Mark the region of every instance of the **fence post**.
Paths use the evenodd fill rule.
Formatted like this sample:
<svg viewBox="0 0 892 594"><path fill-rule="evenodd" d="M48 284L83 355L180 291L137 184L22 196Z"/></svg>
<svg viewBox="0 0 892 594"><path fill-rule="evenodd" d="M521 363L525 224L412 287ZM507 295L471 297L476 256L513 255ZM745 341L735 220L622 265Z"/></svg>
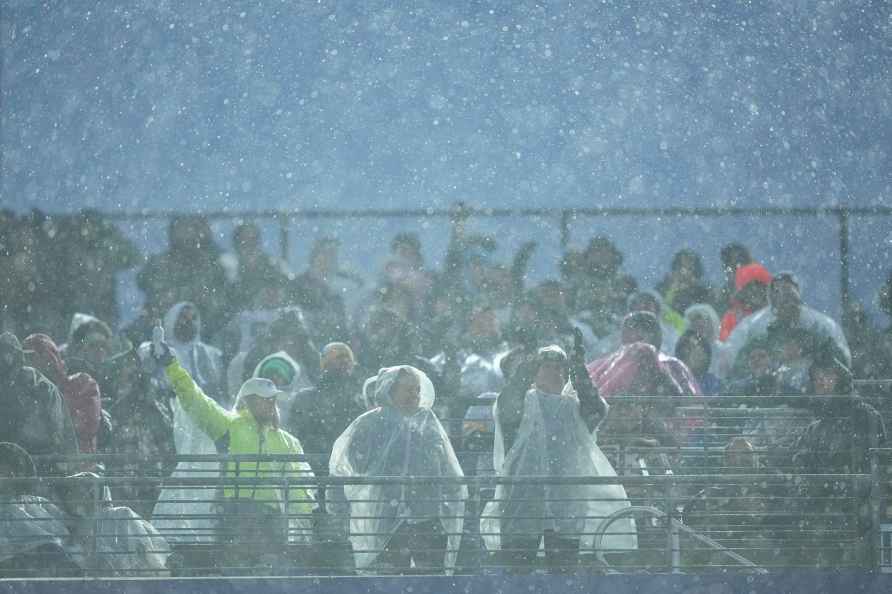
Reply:
<svg viewBox="0 0 892 594"><path fill-rule="evenodd" d="M871 532L868 538L868 558L871 570L876 570L882 565L883 541L881 508L882 502L883 468L879 460L881 453L873 448L870 453L871 477L869 492L869 501L871 517L869 528Z"/></svg>
<svg viewBox="0 0 892 594"><path fill-rule="evenodd" d="M290 497L289 499L290 489L288 470L286 470L288 463L283 461L283 486L284 517L285 519L283 528L284 530L284 537L281 541L283 544L283 557L279 560L280 568L290 568L291 551L289 547L290 542L291 528ZM301 527L303 523L299 521L295 523Z"/></svg>
<svg viewBox="0 0 892 594"><path fill-rule="evenodd" d="M279 225L279 240L281 257L284 262L290 264L290 235L289 231L290 215L280 212L276 215Z"/></svg>
<svg viewBox="0 0 892 594"><path fill-rule="evenodd" d="M666 540L667 552L666 557L667 571L670 573L681 573L680 545L679 532L675 525L675 521L677 513L675 508L676 502L676 489L675 480L666 482L665 502L666 510Z"/></svg>
<svg viewBox="0 0 892 594"><path fill-rule="evenodd" d="M89 567L94 577L99 577L100 573L99 568L98 540L100 527L99 522L99 514L102 489L102 485L99 478L94 479L92 492L93 496L92 515L92 532L91 551Z"/></svg>
<svg viewBox="0 0 892 594"><path fill-rule="evenodd" d="M573 210L561 209L559 224L560 234L560 244L562 251L566 251L570 241L570 235L569 224L570 220L573 215Z"/></svg>
<svg viewBox="0 0 892 594"><path fill-rule="evenodd" d="M868 496L868 503L870 507L870 514L869 525L863 528L870 533L864 535L867 561L871 564L871 569L878 569L882 564L883 542L882 528L882 511L884 476L885 468L880 459L882 455L878 450L881 446L878 439L880 428L875 415L868 415L869 464L870 482Z"/></svg>
<svg viewBox="0 0 892 594"><path fill-rule="evenodd" d="M839 225L840 274L841 315L845 316L845 313L848 309L850 297L849 290L849 272L850 268L849 239L849 212L847 208L841 208L836 211Z"/></svg>

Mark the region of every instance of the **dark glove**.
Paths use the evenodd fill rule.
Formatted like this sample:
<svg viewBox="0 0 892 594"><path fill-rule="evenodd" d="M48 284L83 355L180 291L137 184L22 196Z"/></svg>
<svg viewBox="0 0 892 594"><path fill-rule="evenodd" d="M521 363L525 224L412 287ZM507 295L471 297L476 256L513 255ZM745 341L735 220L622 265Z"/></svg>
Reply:
<svg viewBox="0 0 892 594"><path fill-rule="evenodd" d="M579 328L573 327L574 344L573 351L571 355L571 359L574 363L580 361L584 363L585 359L585 349L582 331Z"/></svg>
<svg viewBox="0 0 892 594"><path fill-rule="evenodd" d="M111 415L105 408L102 408L100 412L100 423L97 435L97 447L99 451L110 451L113 445L114 425Z"/></svg>

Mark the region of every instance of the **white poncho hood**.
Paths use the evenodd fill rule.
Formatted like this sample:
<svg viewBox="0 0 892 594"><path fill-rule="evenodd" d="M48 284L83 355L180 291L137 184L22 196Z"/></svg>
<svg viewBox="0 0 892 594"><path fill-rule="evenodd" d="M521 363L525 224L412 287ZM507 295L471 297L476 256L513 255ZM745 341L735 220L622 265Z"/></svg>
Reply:
<svg viewBox="0 0 892 594"><path fill-rule="evenodd" d="M178 360L183 367L202 389L208 392L213 392L213 396L219 396L222 364L220 351L213 347L202 342L200 312L196 306L189 302L180 302L170 308L163 318L163 325L166 343L175 351ZM195 335L191 340L187 341L178 340L175 334L175 328L182 311L187 307L192 307L194 314Z"/></svg>
<svg viewBox="0 0 892 594"><path fill-rule="evenodd" d="M345 477L463 477L462 471L445 430L431 409L435 399L434 389L429 377L410 365L382 369L378 375L366 382L366 390L378 407L358 417L334 443L329 467L331 475ZM461 537L467 488L459 484L401 484L396 481L365 485L346 485L339 503L337 494L329 498L329 505L333 512L342 513L348 509L350 514L350 535L358 568L368 567L385 547L393 533L405 522L439 521L448 537L448 548L445 560L447 569L453 567ZM420 404L416 412L407 416L392 406L392 389L401 372L410 372L418 378L420 386Z"/></svg>

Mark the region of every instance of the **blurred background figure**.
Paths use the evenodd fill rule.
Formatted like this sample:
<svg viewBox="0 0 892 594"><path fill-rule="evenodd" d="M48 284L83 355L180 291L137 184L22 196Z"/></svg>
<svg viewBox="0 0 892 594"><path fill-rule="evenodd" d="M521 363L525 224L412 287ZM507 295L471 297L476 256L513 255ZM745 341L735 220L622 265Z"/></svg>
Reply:
<svg viewBox="0 0 892 594"><path fill-rule="evenodd" d="M295 278L293 284L293 300L299 306L307 317L314 341L318 344L327 344L334 341L345 341L349 339L349 330L344 299L333 281L347 274L341 270L339 259L339 241L333 238L325 238L316 241L311 248L307 270Z"/></svg>
<svg viewBox="0 0 892 594"><path fill-rule="evenodd" d="M148 339L154 320L161 318L177 303L190 302L203 314L206 334L211 337L224 325L227 306L226 273L220 261L220 250L213 238L213 233L206 217L194 214L183 214L171 218L167 251L150 256L137 277L138 287L144 292L146 299L146 310L144 326L142 333L143 340Z"/></svg>
<svg viewBox="0 0 892 594"><path fill-rule="evenodd" d="M696 303L707 303L712 295L712 289L705 283L703 263L698 253L688 249L677 251L673 257L669 274L656 286L663 299L665 304L681 315L687 308Z"/></svg>

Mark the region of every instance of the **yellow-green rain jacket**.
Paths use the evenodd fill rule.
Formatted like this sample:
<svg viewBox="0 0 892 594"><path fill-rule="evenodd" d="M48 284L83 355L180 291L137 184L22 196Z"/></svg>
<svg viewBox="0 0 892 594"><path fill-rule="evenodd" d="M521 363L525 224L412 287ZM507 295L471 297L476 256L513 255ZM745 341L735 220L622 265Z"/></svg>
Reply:
<svg viewBox="0 0 892 594"><path fill-rule="evenodd" d="M266 427L261 431L249 410L245 408L235 411L226 410L202 391L178 362L174 361L164 370L183 408L196 425L215 442L228 434L230 454L286 454L303 455L300 441L285 430ZM313 495L306 487L288 487L288 510L284 509L284 499L283 489L278 487L245 485L224 487L223 498L248 499L271 506L281 513L298 514L311 514L314 502ZM226 477L291 478L312 477L313 473L306 462L237 462L229 461L226 468Z"/></svg>

